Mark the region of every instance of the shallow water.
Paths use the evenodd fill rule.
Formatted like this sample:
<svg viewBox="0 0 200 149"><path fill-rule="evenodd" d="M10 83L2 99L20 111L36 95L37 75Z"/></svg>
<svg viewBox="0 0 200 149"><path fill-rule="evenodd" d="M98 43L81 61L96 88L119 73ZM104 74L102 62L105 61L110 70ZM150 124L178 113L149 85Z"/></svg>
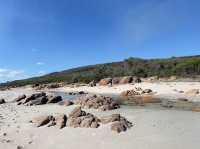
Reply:
<svg viewBox="0 0 200 149"><path fill-rule="evenodd" d="M51 92L49 92L57 96L61 96L63 99L64 100L72 100L77 98L78 97L83 96L81 95L69 95L69 93L65 92L53 91Z"/></svg>
<svg viewBox="0 0 200 149"><path fill-rule="evenodd" d="M173 102L173 107L165 107L160 104L162 103L147 103L143 105L139 105L132 100L125 100L125 98L123 98L117 95L111 94L100 94L102 95L112 97L113 99L118 101L118 103L124 107L135 108L139 108L156 109L167 109L182 110L191 111L193 107L200 107L200 103L198 102L184 102L176 101L178 102ZM65 100L73 100L84 95L69 95L69 93L67 92L63 92L53 91L49 93L51 93L57 96L63 96L61 97ZM164 100L166 99L161 99Z"/></svg>

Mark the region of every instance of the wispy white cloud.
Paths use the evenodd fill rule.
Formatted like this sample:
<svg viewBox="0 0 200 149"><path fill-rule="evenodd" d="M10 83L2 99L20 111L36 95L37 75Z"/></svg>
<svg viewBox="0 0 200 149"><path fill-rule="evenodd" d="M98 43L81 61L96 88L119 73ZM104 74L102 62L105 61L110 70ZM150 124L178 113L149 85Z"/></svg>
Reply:
<svg viewBox="0 0 200 149"><path fill-rule="evenodd" d="M4 69L0 68L0 82L12 81L13 80L23 79L29 77L28 74L27 76L23 70L16 70Z"/></svg>
<svg viewBox="0 0 200 149"><path fill-rule="evenodd" d="M45 63L43 62L38 62L35 64L40 65L45 65Z"/></svg>

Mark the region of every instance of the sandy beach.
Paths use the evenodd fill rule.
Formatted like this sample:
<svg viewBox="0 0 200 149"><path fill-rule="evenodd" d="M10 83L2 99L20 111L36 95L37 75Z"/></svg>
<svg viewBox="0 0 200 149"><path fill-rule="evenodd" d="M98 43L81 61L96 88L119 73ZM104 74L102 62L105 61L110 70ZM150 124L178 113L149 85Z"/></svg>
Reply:
<svg viewBox="0 0 200 149"><path fill-rule="evenodd" d="M0 148L10 149L14 149L20 146L26 149L75 149L79 148L84 149L132 149L132 148L139 149L186 149L190 148L194 149L198 149L200 144L200 135L198 131L200 128L200 113L196 112L170 109L156 109L143 107L123 106L120 109L102 112L97 110L89 109L83 109L86 111L101 117L115 113L119 113L133 123L133 127L127 131L119 134L110 131L110 124L102 125L97 129L87 128L71 128L67 127L60 129L53 127L48 128L46 126L38 128L29 122L33 117L46 114L50 114L54 115L60 113L70 114L70 111L76 106L60 106L56 104L49 104L37 106L30 106L16 105L16 103L11 103L11 101L21 94L31 94L35 92L31 87L22 87L0 92L0 97L5 99L8 103L0 105ZM167 97L173 99L183 97L188 99L191 101L200 101L200 95L193 96L189 96L183 93L180 93L174 90L182 91L186 91L190 89L200 89L200 82L166 82L150 83L144 82L144 83L132 85L131 84L125 85L120 85L111 87L105 86L89 87L85 86L73 88L69 87L64 87L52 90L55 91L61 91L65 92L76 91L82 91L99 94L113 94L118 95L123 91L133 89L136 87L140 87L144 89L151 89L156 92L156 96L163 97Z"/></svg>

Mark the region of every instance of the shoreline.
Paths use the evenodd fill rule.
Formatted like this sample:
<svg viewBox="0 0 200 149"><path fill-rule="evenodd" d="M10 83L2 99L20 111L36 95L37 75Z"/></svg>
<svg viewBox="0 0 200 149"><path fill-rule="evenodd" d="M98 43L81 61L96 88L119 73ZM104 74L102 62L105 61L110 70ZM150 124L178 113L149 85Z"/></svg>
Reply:
<svg viewBox="0 0 200 149"><path fill-rule="evenodd" d="M200 113L191 111L171 109L148 107L144 106L123 106L119 109L108 111L100 111L92 109L84 109L84 111L91 113L99 117L107 116L111 114L115 114L119 113L133 123L133 127L127 131L119 134L110 131L110 124L102 125L98 129L86 128L72 128L66 127L62 129L51 127L45 127L45 126L38 128L28 122L34 117L46 114L50 114L54 115L63 113L68 114L77 105L68 106L68 107L55 104L50 104L35 106L27 106L21 105L17 106L16 103L11 103L12 100L22 94L27 94L27 95L37 92L29 87L20 87L22 88L17 88L6 91L0 91L0 97L3 97L8 103L0 105L0 148L11 149L17 148L17 146L21 146L25 149L67 149L65 148L74 149L80 148L83 149L102 149L106 148L113 149L120 149L124 148L129 149L135 148L140 149L168 149L170 148L175 149L179 148L184 149L192 148L193 149L198 149L200 135L198 131L200 128ZM200 89L200 82L178 82L168 83L164 82L156 83L145 83L130 85L121 85L110 87L103 86L91 87L84 86L75 88L66 87L49 90L50 91L61 91L65 92L76 91L89 91L92 93L115 93L115 95L119 95L123 91L140 87L144 89L151 89L156 92L157 96L174 98L173 97L179 98L183 96L188 98L191 101L200 101L199 95L193 96L189 96L182 93L175 92L174 89L186 91L195 88Z"/></svg>

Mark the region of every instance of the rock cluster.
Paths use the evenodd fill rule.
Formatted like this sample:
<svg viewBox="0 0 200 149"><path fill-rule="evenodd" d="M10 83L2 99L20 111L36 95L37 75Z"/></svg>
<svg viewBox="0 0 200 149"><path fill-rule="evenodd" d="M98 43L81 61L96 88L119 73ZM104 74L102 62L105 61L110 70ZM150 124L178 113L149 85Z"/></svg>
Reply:
<svg viewBox="0 0 200 149"><path fill-rule="evenodd" d="M125 131L133 126L133 124L127 120L127 119L123 117L119 114L111 114L113 115L103 117L100 119L101 123L105 124L112 123L111 126L111 130L116 132L119 133L123 131Z"/></svg>
<svg viewBox="0 0 200 149"><path fill-rule="evenodd" d="M144 95L151 94L154 92L150 89L148 89L142 90L141 88L137 88L134 90L135 89L131 90L127 90L122 92L121 95L122 96L127 96L125 97L130 96Z"/></svg>
<svg viewBox="0 0 200 149"><path fill-rule="evenodd" d="M100 95L85 95L87 96L82 96L78 98L75 101L74 99L74 103L79 105L83 108L88 108L99 109L103 111L111 110L115 109L120 108L119 104L110 97L108 97Z"/></svg>
<svg viewBox="0 0 200 149"><path fill-rule="evenodd" d="M63 84L59 83L52 83L50 84L36 84L32 85L32 89L33 88L37 90L50 89L58 88L63 86Z"/></svg>
<svg viewBox="0 0 200 149"><path fill-rule="evenodd" d="M22 105L20 104L32 106L33 105L41 105L49 103L57 103L61 101L62 101L62 97L60 96L51 96L53 95L47 96L46 93L42 92L40 93L36 93L29 96L24 95L20 96L13 101L17 102L17 105Z"/></svg>
<svg viewBox="0 0 200 149"><path fill-rule="evenodd" d="M98 118L91 114L81 110L81 107L79 107L75 108L69 115L69 118L67 122L67 126L69 127L73 127L75 128L79 127L88 128L98 128L99 126L99 124L100 120Z"/></svg>
<svg viewBox="0 0 200 149"><path fill-rule="evenodd" d="M99 81L99 85L103 86L108 85L112 83L112 78L106 78L102 79Z"/></svg>
<svg viewBox="0 0 200 149"><path fill-rule="evenodd" d="M56 116L52 116L46 115L40 116L33 118L30 122L35 124L38 127L44 126L45 125L49 127L56 126L61 129L65 127L69 127L78 128L78 127L85 128L98 128L100 125L100 123L104 124L108 124L111 123L111 130L116 132L119 133L123 131L125 131L133 126L132 123L127 120L119 114L112 114L114 115L104 117L100 119L90 113L88 113L82 110L81 107L77 107L73 110L72 110L68 117L64 114L60 114Z"/></svg>
<svg viewBox="0 0 200 149"><path fill-rule="evenodd" d="M153 91L151 89L147 89L143 90L140 88L136 88L132 90L123 91L121 94L121 96L122 96L124 100L128 100L128 101L133 103L137 105L143 105L147 103L161 103L161 99L155 96Z"/></svg>
<svg viewBox="0 0 200 149"><path fill-rule="evenodd" d="M2 104L6 103L4 99L0 99L0 104Z"/></svg>
<svg viewBox="0 0 200 149"><path fill-rule="evenodd" d="M128 76L124 76L126 77L121 77L109 78L105 78L100 80L99 85L102 85L103 86L111 84L112 85L122 84L135 83L141 83L142 82L140 78L136 77Z"/></svg>

